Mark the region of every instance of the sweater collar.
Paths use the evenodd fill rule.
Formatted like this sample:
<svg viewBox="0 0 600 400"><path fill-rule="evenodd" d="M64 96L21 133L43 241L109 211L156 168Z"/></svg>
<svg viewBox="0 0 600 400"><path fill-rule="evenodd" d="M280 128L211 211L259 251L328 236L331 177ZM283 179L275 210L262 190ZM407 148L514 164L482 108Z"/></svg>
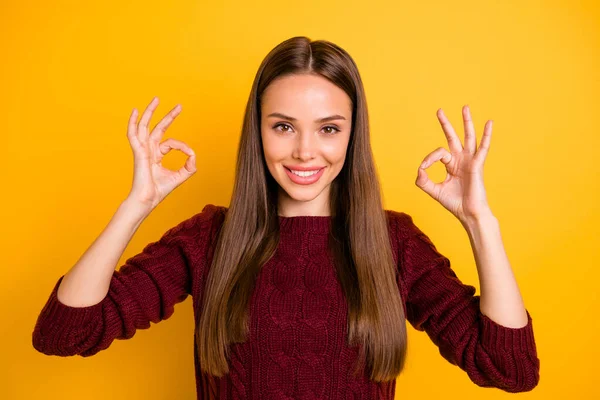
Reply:
<svg viewBox="0 0 600 400"><path fill-rule="evenodd" d="M294 233L309 232L315 234L325 234L329 232L330 224L332 217L330 216L294 216L292 217L278 216L279 222L280 233Z"/></svg>

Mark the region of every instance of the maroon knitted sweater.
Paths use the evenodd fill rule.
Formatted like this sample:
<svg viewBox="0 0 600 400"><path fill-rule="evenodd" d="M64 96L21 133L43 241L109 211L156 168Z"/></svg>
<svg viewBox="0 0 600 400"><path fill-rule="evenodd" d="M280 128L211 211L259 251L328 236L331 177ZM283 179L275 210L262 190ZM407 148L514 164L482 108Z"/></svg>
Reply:
<svg viewBox="0 0 600 400"><path fill-rule="evenodd" d="M280 217L280 242L275 254L260 272L250 302L249 315L250 327L248 341L231 345L230 372L222 378L210 379L201 372L194 338L197 399L394 399L395 382L379 383L369 381L364 373L359 379L351 374L359 349L347 345L347 306L332 263L325 249L331 216ZM107 296L99 303L85 307L71 307L57 301L57 289L64 275L59 278L37 320L32 336L34 348L43 354L63 356L90 356L109 347L113 340L132 338L137 329L145 329L173 315L175 305L192 295L195 323L197 327L202 307L201 297L212 257L216 233L228 208L209 204L200 212L167 231L158 241L151 243L114 272ZM484 387L496 387L509 393L533 390L539 380L539 364L530 313L527 326L512 328L500 325L481 313L475 287L463 284L451 269L449 260L438 252L427 236L416 227L408 214L386 210L394 258L398 266L397 282L408 320L415 329L426 332L445 359L461 368L475 384Z"/></svg>

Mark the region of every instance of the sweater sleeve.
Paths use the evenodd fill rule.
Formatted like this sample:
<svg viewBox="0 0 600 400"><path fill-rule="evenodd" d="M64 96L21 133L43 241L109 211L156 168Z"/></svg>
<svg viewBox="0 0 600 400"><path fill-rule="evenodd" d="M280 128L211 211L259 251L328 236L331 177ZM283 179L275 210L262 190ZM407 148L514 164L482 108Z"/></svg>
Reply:
<svg viewBox="0 0 600 400"><path fill-rule="evenodd" d="M440 254L432 242L413 222L411 217L404 213L398 213L397 224L397 233L400 240L398 244L400 253L399 258L401 264L399 278L406 289L406 317L410 324L419 331L425 331L445 359L465 371L472 382L482 387L495 387L507 392L523 392L532 390L539 383L539 366L531 316L526 309L528 323L522 328L513 328L500 325L482 313L479 306L480 296L475 296L476 287L462 283L451 267L449 259Z"/></svg>
<svg viewBox="0 0 600 400"><path fill-rule="evenodd" d="M190 253L202 254L202 247L207 240L208 226L217 207L208 204L201 212L171 228L157 241L147 244L140 253L126 260L125 264L113 273L107 295L98 304L82 307L74 307L61 303L57 297L57 292L64 275L56 282L47 301L37 319L32 336L33 347L43 354L65 356L79 355L84 357L91 356L109 347L114 339L128 339L134 336L137 329L148 329L151 322L157 323L168 318L173 314L175 304L182 302L191 294L192 265Z"/></svg>

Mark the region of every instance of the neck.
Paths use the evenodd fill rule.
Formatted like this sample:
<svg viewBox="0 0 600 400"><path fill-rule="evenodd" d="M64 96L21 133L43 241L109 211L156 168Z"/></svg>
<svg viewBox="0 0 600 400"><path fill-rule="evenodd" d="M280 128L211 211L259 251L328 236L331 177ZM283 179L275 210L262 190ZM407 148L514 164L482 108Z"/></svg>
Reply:
<svg viewBox="0 0 600 400"><path fill-rule="evenodd" d="M278 204L277 206L278 216L285 217L311 216L316 217L324 217L331 216L331 213L329 201L329 187L322 191L318 196L311 200L307 201L303 201L294 199L280 187L279 189Z"/></svg>

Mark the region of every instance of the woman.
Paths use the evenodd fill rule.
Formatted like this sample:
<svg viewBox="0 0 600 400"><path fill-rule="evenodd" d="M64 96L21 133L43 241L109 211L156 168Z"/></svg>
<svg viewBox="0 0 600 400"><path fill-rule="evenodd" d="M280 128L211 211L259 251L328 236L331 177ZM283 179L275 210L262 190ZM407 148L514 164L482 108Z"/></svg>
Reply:
<svg viewBox="0 0 600 400"><path fill-rule="evenodd" d="M539 382L539 367L531 319L523 304L500 238L497 223L486 202L481 169L490 144L491 121L487 124L478 150L468 107L464 109L465 148L441 110L437 113L451 150L440 148L428 155L418 170L416 184L458 218L470 235L481 283L482 296L475 296L475 287L463 284L426 235L416 227L408 214L383 209L380 188L370 146L367 106L362 81L354 61L343 49L330 42L294 37L276 46L259 66L248 101L238 150L235 183L229 208L207 204L201 212L175 226L116 271L115 266L137 227L168 194L196 172L194 152L184 143L174 139L161 140L165 131L182 109L178 105L149 132L148 123L159 101L155 97L137 123L137 109L130 116L128 135L135 161L133 188L103 233L69 272L60 278L39 317L33 335L33 347L45 354L90 356L108 347L114 339L129 339L137 331L172 316L175 305L192 294L196 326L194 342L198 398L330 398L394 399L395 379L403 369L407 347L406 320L417 330L426 331L444 358L463 369L475 384L515 392L531 390ZM177 173L163 168L159 161L173 148L190 155L184 166ZM448 177L441 185L430 182L424 169L440 159L446 166Z"/></svg>

